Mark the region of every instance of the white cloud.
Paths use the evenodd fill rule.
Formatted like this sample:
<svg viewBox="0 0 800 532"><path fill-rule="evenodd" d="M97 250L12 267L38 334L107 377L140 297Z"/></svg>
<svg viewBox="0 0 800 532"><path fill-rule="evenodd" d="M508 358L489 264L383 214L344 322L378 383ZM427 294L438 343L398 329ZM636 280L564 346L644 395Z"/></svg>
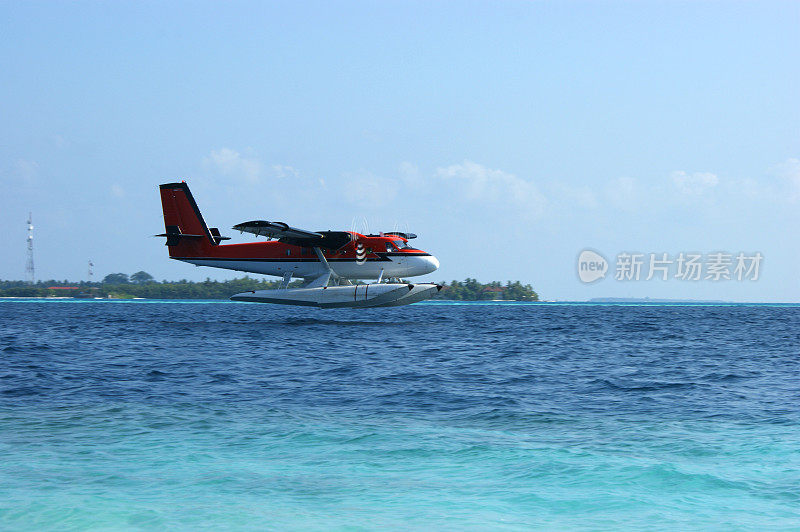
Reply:
<svg viewBox="0 0 800 532"><path fill-rule="evenodd" d="M724 192L727 198L744 198L752 202L757 201L774 207L779 205L792 204L800 202L800 160L796 158L791 158L769 168L765 175L757 178L746 177L721 181L719 185L720 193Z"/></svg>
<svg viewBox="0 0 800 532"><path fill-rule="evenodd" d="M253 157L246 157L234 150L229 148L222 148L218 150L212 150L210 154L203 158L203 165L211 171L236 180L243 181L250 184L254 184L260 181L262 174L262 165L260 161Z"/></svg>
<svg viewBox="0 0 800 532"><path fill-rule="evenodd" d="M294 168L290 166L286 165L281 165L278 164L270 166L275 176L282 179L285 178L299 178L299 172Z"/></svg>
<svg viewBox="0 0 800 532"><path fill-rule="evenodd" d="M453 188L454 193L463 200L503 206L513 205L524 208L526 213L536 216L542 216L547 201L534 183L525 180L513 174L496 169L492 169L467 159L463 163L437 169L435 176L442 183Z"/></svg>
<svg viewBox="0 0 800 532"><path fill-rule="evenodd" d="M587 209L595 209L599 207L599 203L596 193L588 186L572 186L557 182L549 186L548 190L554 198L558 200L562 205L562 209L570 209L576 207Z"/></svg>
<svg viewBox="0 0 800 532"><path fill-rule="evenodd" d="M692 196L699 196L712 189L718 185L719 181L718 177L714 173L702 172L688 173L684 171L676 171L671 174L672 183L681 194Z"/></svg>
<svg viewBox="0 0 800 532"><path fill-rule="evenodd" d="M629 177L619 177L609 182L605 187L605 194L610 205L625 210L632 210L640 206L644 199L644 192L643 187L637 179Z"/></svg>
<svg viewBox="0 0 800 532"><path fill-rule="evenodd" d="M401 181L408 187L412 188L421 186L424 182L417 166L407 161L400 164L398 170Z"/></svg>
<svg viewBox="0 0 800 532"><path fill-rule="evenodd" d="M724 193L726 197L741 197L751 201L765 198L767 191L764 185L757 180L749 177L735 179L727 179L720 183L719 188L720 193Z"/></svg>
<svg viewBox="0 0 800 532"><path fill-rule="evenodd" d="M785 186L788 190L785 198L792 202L796 202L800 200L800 160L795 158L791 158L786 161L776 166L774 170L782 181Z"/></svg>
<svg viewBox="0 0 800 532"><path fill-rule="evenodd" d="M395 199L400 189L400 183L394 179L380 177L367 173L362 173L358 174L351 174L345 176L347 180L346 185L342 193L346 196L348 200L363 208L367 208L380 207L386 205Z"/></svg>
<svg viewBox="0 0 800 532"><path fill-rule="evenodd" d="M33 184L37 179L39 171L39 164L34 161L22 159L19 159L15 161L13 169L14 170L14 174L26 184Z"/></svg>

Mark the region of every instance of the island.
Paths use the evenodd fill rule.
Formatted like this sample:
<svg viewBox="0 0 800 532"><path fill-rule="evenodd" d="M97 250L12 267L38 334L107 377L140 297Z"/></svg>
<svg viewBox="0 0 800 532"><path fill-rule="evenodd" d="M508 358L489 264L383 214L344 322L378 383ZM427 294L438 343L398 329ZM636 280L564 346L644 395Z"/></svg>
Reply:
<svg viewBox="0 0 800 532"><path fill-rule="evenodd" d="M14 280L0 280L0 297L14 297L21 298L41 297L135 299L214 299L227 300L231 295L245 291L275 289L279 287L281 281L247 276L224 281L207 280L198 282L185 280L173 281L156 281L148 272L140 271L133 274L113 273L105 276L102 281L97 282L58 280L41 280L33 284ZM468 278L462 281L439 282L444 288L432 299L463 301L539 301L539 296L530 285L515 281L481 283L475 279ZM301 286L301 281L294 281L289 287Z"/></svg>

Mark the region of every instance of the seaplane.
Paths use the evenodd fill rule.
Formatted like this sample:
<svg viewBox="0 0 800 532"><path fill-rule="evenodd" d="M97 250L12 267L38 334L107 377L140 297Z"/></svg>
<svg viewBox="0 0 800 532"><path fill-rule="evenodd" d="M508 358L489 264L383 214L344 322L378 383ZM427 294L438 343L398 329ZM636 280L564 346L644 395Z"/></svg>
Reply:
<svg viewBox="0 0 800 532"><path fill-rule="evenodd" d="M222 237L218 228L207 226L186 181L159 185L166 233L155 236L165 237L170 258L191 264L282 277L278 289L249 291L233 295L229 299L237 301L309 306L324 308L365 308L401 306L432 298L443 286L430 283L406 283L400 279L428 274L438 269L440 263L433 255L409 245L409 240L416 238L415 234L397 231L366 235L351 231L310 231L289 226L285 223L261 220L246 221L233 226L233 230L265 237L267 241L221 244L230 237ZM302 279L301 286L289 287L293 279Z"/></svg>

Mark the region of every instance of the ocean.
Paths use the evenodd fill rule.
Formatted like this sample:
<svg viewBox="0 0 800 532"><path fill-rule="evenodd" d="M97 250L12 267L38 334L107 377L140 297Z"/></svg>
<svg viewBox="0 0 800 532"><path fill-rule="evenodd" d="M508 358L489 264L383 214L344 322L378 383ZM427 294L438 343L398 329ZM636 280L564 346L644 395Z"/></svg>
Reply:
<svg viewBox="0 0 800 532"><path fill-rule="evenodd" d="M451 304L438 302L375 310L325 310L240 303L188 301L5 301L0 302L0 530L19 530L663 530L800 529L800 307L792 305Z"/></svg>

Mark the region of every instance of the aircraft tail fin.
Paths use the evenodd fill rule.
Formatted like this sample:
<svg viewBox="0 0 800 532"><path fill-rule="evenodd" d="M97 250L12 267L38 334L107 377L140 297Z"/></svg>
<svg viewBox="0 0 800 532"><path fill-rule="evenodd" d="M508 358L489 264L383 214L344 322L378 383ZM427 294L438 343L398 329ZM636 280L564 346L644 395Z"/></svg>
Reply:
<svg viewBox="0 0 800 532"><path fill-rule="evenodd" d="M170 183L160 185L160 190L166 233L156 236L163 236L167 238L166 242L171 257L190 256L202 256L208 247L216 245L223 239L216 228L209 229L204 220L186 182Z"/></svg>

